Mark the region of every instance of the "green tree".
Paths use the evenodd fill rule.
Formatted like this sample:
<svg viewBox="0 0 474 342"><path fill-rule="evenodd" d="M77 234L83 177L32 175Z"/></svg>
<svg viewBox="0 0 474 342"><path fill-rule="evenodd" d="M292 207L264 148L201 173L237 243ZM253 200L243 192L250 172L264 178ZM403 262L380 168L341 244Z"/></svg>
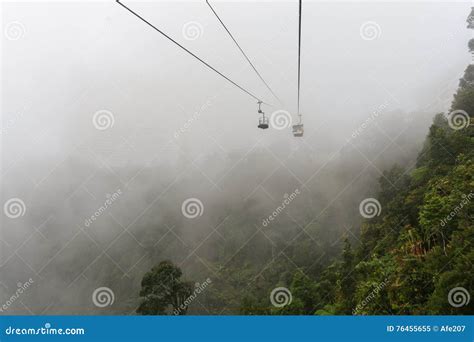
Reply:
<svg viewBox="0 0 474 342"><path fill-rule="evenodd" d="M140 297L142 297L142 301L136 312L142 315L163 315L170 314L185 315L187 310L187 306L184 301L192 294L192 287L191 283L181 280L182 271L170 261L163 261L144 275L141 285Z"/></svg>
<svg viewBox="0 0 474 342"><path fill-rule="evenodd" d="M344 245L342 255L342 261L340 269L340 278L337 284L339 301L339 305L336 312L343 314L351 314L354 307L354 296L356 285L354 269L355 265L354 253L352 249L351 244L346 236L344 241Z"/></svg>

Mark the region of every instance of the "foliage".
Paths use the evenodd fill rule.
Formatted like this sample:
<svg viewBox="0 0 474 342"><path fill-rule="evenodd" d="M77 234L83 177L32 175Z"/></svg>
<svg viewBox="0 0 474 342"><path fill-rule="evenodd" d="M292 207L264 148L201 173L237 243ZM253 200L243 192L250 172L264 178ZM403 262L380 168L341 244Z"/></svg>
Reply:
<svg viewBox="0 0 474 342"><path fill-rule="evenodd" d="M299 270L295 272L290 289L293 295L293 303L283 308L269 311L273 314L311 314L322 315L345 314L369 315L380 314L474 314L474 300L467 301L458 307L452 304L451 292L461 287L469 293L474 287L474 128L473 123L457 131L448 125L449 113L436 115L414 169L410 173L396 166L380 176L380 190L377 197L382 207L381 215L367 220L361 224L359 244L354 248L346 236L341 255L311 279ZM472 118L474 111L474 66L470 65L466 70L454 99L451 110L463 110ZM469 44L470 50L474 49L474 39ZM251 304L246 301L246 306L250 308Z"/></svg>
<svg viewBox="0 0 474 342"><path fill-rule="evenodd" d="M181 315L186 314L187 308L184 301L192 294L192 285L188 282L181 280L182 272L180 269L169 261L162 261L159 265L154 267L148 272L144 276L141 284L142 288L139 294L143 299L136 313L143 315L164 315L170 313Z"/></svg>

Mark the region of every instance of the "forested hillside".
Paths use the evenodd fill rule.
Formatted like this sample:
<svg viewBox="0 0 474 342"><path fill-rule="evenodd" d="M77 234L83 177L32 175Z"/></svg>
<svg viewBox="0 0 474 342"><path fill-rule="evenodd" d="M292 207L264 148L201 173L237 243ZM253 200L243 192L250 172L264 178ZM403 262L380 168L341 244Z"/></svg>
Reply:
<svg viewBox="0 0 474 342"><path fill-rule="evenodd" d="M360 314L364 315L399 314L474 314L474 302L468 300L470 291L474 286L474 162L474 128L467 113L474 113L474 65L469 65L454 97L450 115L437 114L431 127L422 151L418 157L416 168L409 175L395 165L380 178L380 191L377 198L381 205L381 214L366 220L362 226L360 238L351 239L353 247L347 236L342 257L325 269L317 279L308 278L303 269L294 273L289 290L292 295L292 303L280 309L271 308L266 297L259 301L250 297L243 301L241 312L247 314L262 314L261 307L267 306L265 313L286 314Z"/></svg>
<svg viewBox="0 0 474 342"><path fill-rule="evenodd" d="M339 167L335 166L330 176L321 174L316 193L300 191L298 181L285 190L295 189L272 214L275 221L260 217L271 209L263 207L252 197L223 207L222 201L214 207L227 214L216 217L216 222L226 222L219 232L219 238L205 239L206 252L197 264L187 265L183 262L177 267L165 260L145 275L142 282L140 314L186 314L189 305L191 314L211 313L216 314L345 315L474 314L474 303L470 298L470 292L474 287L474 139L474 128L471 122L474 111L474 63L465 70L449 112L436 115L414 164L389 151L382 152L385 157L377 193L362 201L357 212L356 198L375 185L368 179L350 190L345 199L326 212L339 193L330 186L336 183L348 184L350 179L356 179L357 162L352 162L355 149L373 153L378 140L367 133L363 139L342 150ZM386 116L395 122L387 125L378 119L384 129L404 131L398 123L402 117L393 112ZM412 151L417 149L415 139L411 138L400 141ZM206 279L205 291L198 283L194 292L190 280ZM163 260L163 254L154 248L154 260ZM259 166L268 161L262 153L259 157ZM312 169L309 163L299 165L301 169ZM474 38L469 44L469 51L474 52ZM179 269L183 265L186 276ZM324 191L330 187L334 192ZM262 222L258 228L255 222Z"/></svg>

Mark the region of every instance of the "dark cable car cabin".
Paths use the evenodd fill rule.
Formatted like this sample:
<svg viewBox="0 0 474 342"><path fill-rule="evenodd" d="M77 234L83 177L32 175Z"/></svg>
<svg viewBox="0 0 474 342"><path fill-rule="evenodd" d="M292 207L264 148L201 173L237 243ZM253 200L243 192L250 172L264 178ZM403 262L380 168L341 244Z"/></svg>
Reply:
<svg viewBox="0 0 474 342"><path fill-rule="evenodd" d="M268 118L265 117L265 113L261 110L261 107L262 101L258 101L258 113L261 114L262 114L262 116L259 120L258 128L263 129L268 129L269 127L269 123Z"/></svg>
<svg viewBox="0 0 474 342"><path fill-rule="evenodd" d="M268 129L269 127L269 125L268 118L267 118L264 116L263 116L259 119L259 123L258 128L263 129Z"/></svg>
<svg viewBox="0 0 474 342"><path fill-rule="evenodd" d="M292 129L294 137L302 137L304 133L304 128L303 124L296 124L298 125L293 125Z"/></svg>

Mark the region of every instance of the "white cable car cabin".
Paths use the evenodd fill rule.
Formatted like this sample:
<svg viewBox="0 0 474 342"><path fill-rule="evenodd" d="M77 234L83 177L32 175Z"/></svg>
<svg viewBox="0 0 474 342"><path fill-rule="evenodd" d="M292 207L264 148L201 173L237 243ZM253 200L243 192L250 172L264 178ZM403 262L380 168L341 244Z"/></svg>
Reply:
<svg viewBox="0 0 474 342"><path fill-rule="evenodd" d="M304 128L303 124L296 124L298 125L293 125L292 129L294 137L302 137L304 133Z"/></svg>

